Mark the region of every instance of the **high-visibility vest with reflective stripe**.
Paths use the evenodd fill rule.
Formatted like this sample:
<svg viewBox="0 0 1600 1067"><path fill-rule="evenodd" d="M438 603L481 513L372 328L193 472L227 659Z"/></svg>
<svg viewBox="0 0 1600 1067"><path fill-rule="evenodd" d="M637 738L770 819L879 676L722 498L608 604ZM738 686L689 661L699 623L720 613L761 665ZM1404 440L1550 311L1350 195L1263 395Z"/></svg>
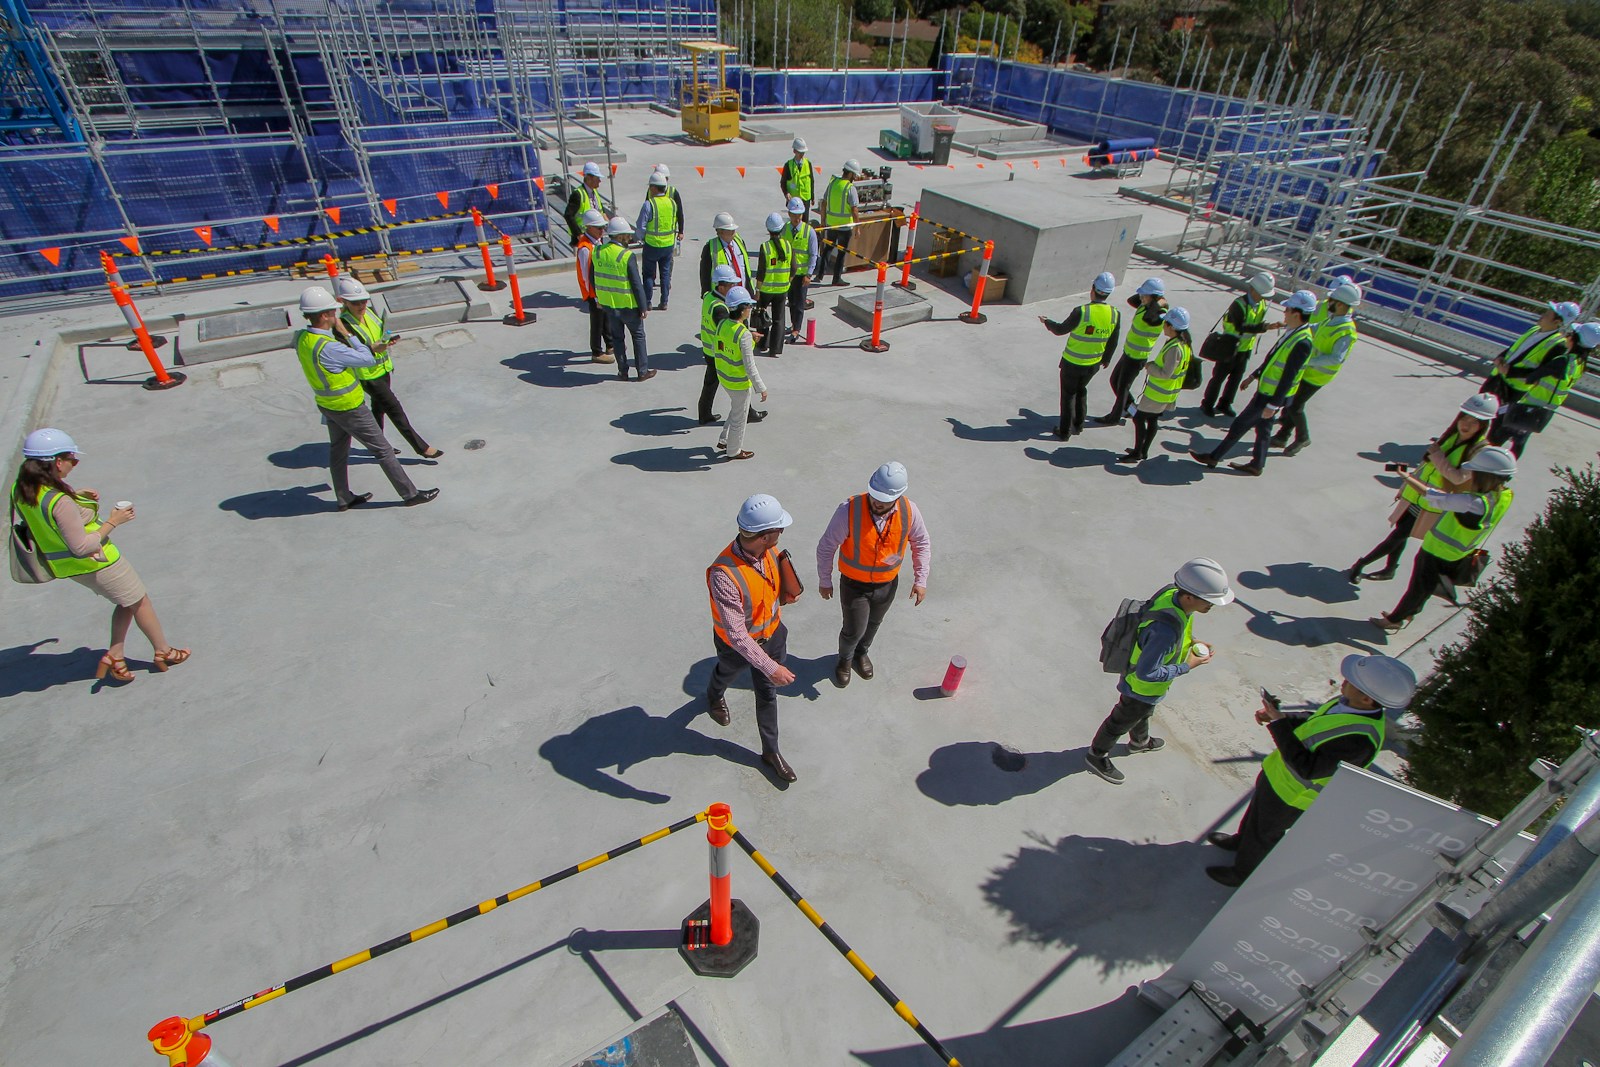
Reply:
<svg viewBox="0 0 1600 1067"><path fill-rule="evenodd" d="M585 231L578 239L575 249L575 268L578 278L581 297L587 301L595 298L595 292L589 281L586 258L591 262L595 246L593 241ZM588 258L581 254L581 249L588 249L589 253Z"/></svg>
<svg viewBox="0 0 1600 1067"><path fill-rule="evenodd" d="M378 348L384 341L386 334L385 321L374 313L368 306L360 320L356 320L347 310L341 312L341 318L346 324L369 348L378 362L375 366L352 368L353 373L361 380L374 380L392 372L393 364L387 352L379 353Z"/></svg>
<svg viewBox="0 0 1600 1067"><path fill-rule="evenodd" d="M737 270L736 284L748 288L749 282L749 258L747 248L741 236L735 234L733 241L739 251L739 256L734 256L722 240L718 237L712 247L712 256L713 268L717 265L727 265Z"/></svg>
<svg viewBox="0 0 1600 1067"><path fill-rule="evenodd" d="M1137 667L1142 651L1142 641L1145 628L1159 617L1166 618L1179 629L1180 639L1163 661L1164 666L1186 662L1192 646L1192 615L1183 611L1176 603L1177 587L1171 584L1156 594L1145 611L1137 628L1124 682L1135 696L1154 703L1170 689L1171 682L1148 682L1138 678Z"/></svg>
<svg viewBox="0 0 1600 1067"><path fill-rule="evenodd" d="M296 334L296 349L302 371L311 387L318 406L331 411L349 411L364 403L365 393L356 376L350 369L330 371L317 360L321 352L332 340L330 337L305 329Z"/></svg>
<svg viewBox="0 0 1600 1067"><path fill-rule="evenodd" d="M784 191L789 195L808 202L812 199L813 187L813 173L811 164L807 158L803 157L797 160L791 157L783 166Z"/></svg>
<svg viewBox="0 0 1600 1067"><path fill-rule="evenodd" d="M703 297L700 333L700 342L705 355L713 357L721 318L717 313L719 308L726 312L726 304L722 297L714 289Z"/></svg>
<svg viewBox="0 0 1600 1067"><path fill-rule="evenodd" d="M1358 335L1357 327L1349 316L1343 316L1337 321L1326 322L1313 328L1312 336L1313 350L1304 367L1303 380L1306 384L1320 387L1329 384L1337 376L1354 345ZM1346 337L1350 339L1342 354L1334 355L1339 340Z"/></svg>
<svg viewBox="0 0 1600 1067"><path fill-rule="evenodd" d="M1329 301L1325 299L1319 302L1317 308L1308 318L1308 324L1315 328L1320 326L1328 320L1330 315Z"/></svg>
<svg viewBox="0 0 1600 1067"><path fill-rule="evenodd" d="M788 244L794 257L793 274L798 275L809 273L811 240L814 230L810 225L804 222L797 224L791 221L781 235Z"/></svg>
<svg viewBox="0 0 1600 1067"><path fill-rule="evenodd" d="M1246 296L1240 296L1234 301L1243 307L1243 325L1259 325L1264 321L1268 310L1268 305L1266 299L1258 299L1253 302ZM1252 353L1260 333L1239 333L1226 314L1223 320L1221 332L1238 338L1236 351L1239 356L1247 356Z"/></svg>
<svg viewBox="0 0 1600 1067"><path fill-rule="evenodd" d="M605 308L623 310L638 308L638 303L630 284L628 267L634 251L615 242L608 241L593 251L593 274L598 305Z"/></svg>
<svg viewBox="0 0 1600 1067"><path fill-rule="evenodd" d="M1063 361L1080 366L1091 366L1100 363L1119 321L1118 311L1106 302L1092 302L1078 308L1079 321L1069 334L1062 355Z"/></svg>
<svg viewBox="0 0 1600 1067"><path fill-rule="evenodd" d="M779 574L776 554L770 550L763 555L761 571L736 553L735 543L730 543L707 570L708 596L712 577L719 569L728 573L734 580L739 589L744 610L746 628L752 637L758 640L769 638L775 633L781 621L778 593ZM715 596L709 596L714 631L725 643L731 639L722 623Z"/></svg>
<svg viewBox="0 0 1600 1067"><path fill-rule="evenodd" d="M1291 331L1278 342L1271 351L1261 372L1259 391L1263 393L1273 393L1276 397L1276 403L1283 404L1294 397L1304 377L1304 362L1295 378L1284 391L1278 392L1277 387L1287 363L1289 354L1299 342L1310 337L1312 331L1307 324Z"/></svg>
<svg viewBox="0 0 1600 1067"><path fill-rule="evenodd" d="M847 194L853 183L842 176L832 178L825 194L823 213L823 227L834 227L850 223L852 219L851 210L848 201Z"/></svg>
<svg viewBox="0 0 1600 1067"><path fill-rule="evenodd" d="M648 199L653 209L643 239L645 244L652 247L670 247L677 242L677 213L675 203L669 195L658 195Z"/></svg>
<svg viewBox="0 0 1600 1067"><path fill-rule="evenodd" d="M31 533L38 552L44 559L52 574L59 578L91 573L109 566L120 558L120 551L109 541L105 542L101 551L105 561L76 557L69 549L52 513L53 504L66 495L55 489L45 489L36 503L24 502L15 483L11 492L18 512L24 519ZM97 502L88 498L72 498L71 504L96 511L95 517L85 524L85 531L92 534L101 529Z"/></svg>
<svg viewBox="0 0 1600 1067"><path fill-rule="evenodd" d="M882 583L891 581L897 577L908 547L911 522L909 503L904 496L897 500L881 533L877 527L870 509L868 495L862 494L849 500L847 514L847 535L839 550L838 567L841 575L863 583Z"/></svg>
<svg viewBox="0 0 1600 1067"><path fill-rule="evenodd" d="M748 327L730 316L723 319L717 329L714 351L714 363L719 382L731 392L747 391L752 387L744 358L741 337L748 333Z"/></svg>
<svg viewBox="0 0 1600 1067"><path fill-rule="evenodd" d="M1553 350L1566 344L1566 336L1559 331L1544 332L1535 327L1523 333L1511 347L1512 354L1505 358L1507 369L1525 369L1540 366ZM1531 390L1535 383L1523 380L1518 380L1500 375L1492 375L1501 377L1513 393L1518 394L1517 399Z"/></svg>
<svg viewBox="0 0 1600 1067"><path fill-rule="evenodd" d="M793 259L792 250L780 235L775 235L761 247L761 275L759 283L759 291L763 294L785 294L789 291L793 270Z"/></svg>
<svg viewBox="0 0 1600 1067"><path fill-rule="evenodd" d="M1513 499L1513 492L1508 486L1489 494L1477 494L1484 504L1485 510L1476 529L1470 528L1462 522L1457 512L1445 511L1423 540L1422 549L1443 560L1454 561L1465 557L1483 544L1509 508Z"/></svg>
<svg viewBox="0 0 1600 1067"><path fill-rule="evenodd" d="M580 183L577 189L580 203L576 217L581 233L583 225L582 217L589 210L597 210L601 215L609 217L610 213L606 209L603 200L597 190L591 190L584 184Z"/></svg>
<svg viewBox="0 0 1600 1067"><path fill-rule="evenodd" d="M1192 355L1192 348L1177 337L1168 340L1158 357L1150 363L1142 398L1155 403L1174 403L1179 396ZM1157 377L1154 372L1157 364L1165 360L1167 351L1176 345L1180 354L1172 377Z"/></svg>
<svg viewBox="0 0 1600 1067"><path fill-rule="evenodd" d="M1132 360L1139 361L1147 360L1162 335L1164 325L1161 321L1151 324L1146 321L1145 310L1142 306L1134 311L1126 340L1123 347L1123 354ZM1160 308L1159 302L1155 307Z"/></svg>
<svg viewBox="0 0 1600 1067"><path fill-rule="evenodd" d="M1521 404L1554 411L1564 403L1572 387L1584 372L1585 362L1573 353L1568 360L1566 370L1560 375L1548 374L1533 382L1531 387L1518 399Z"/></svg>
<svg viewBox="0 0 1600 1067"><path fill-rule="evenodd" d="M1469 456L1469 448L1474 444L1481 446L1486 443L1482 435L1473 442L1462 442L1453 427L1439 442L1439 447L1451 465L1457 467ZM1417 479L1437 489L1442 489L1446 483L1442 474L1431 462L1424 461L1414 474ZM1421 510L1436 513L1441 510L1428 504L1423 493L1407 483L1401 489L1402 498L1409 503L1418 505Z"/></svg>
<svg viewBox="0 0 1600 1067"><path fill-rule="evenodd" d="M1369 714L1331 711L1340 704L1338 700L1329 700L1294 730L1295 735L1305 747L1313 751L1330 741L1340 737L1359 736L1372 741L1373 753L1361 767L1369 766L1383 746L1386 734L1386 719L1382 713ZM1314 779L1302 778L1289 765L1276 747L1265 759L1262 772L1275 794L1287 805L1302 810L1308 810L1332 776Z"/></svg>

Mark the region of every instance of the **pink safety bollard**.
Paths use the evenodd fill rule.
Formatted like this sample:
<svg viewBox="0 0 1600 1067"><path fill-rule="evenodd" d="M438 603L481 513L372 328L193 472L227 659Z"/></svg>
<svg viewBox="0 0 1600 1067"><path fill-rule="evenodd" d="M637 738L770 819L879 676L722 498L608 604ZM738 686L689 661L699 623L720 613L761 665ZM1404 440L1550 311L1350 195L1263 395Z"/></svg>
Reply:
<svg viewBox="0 0 1600 1067"><path fill-rule="evenodd" d="M816 320L814 317L807 320L806 327L806 335L805 344L813 346L816 344Z"/></svg>
<svg viewBox="0 0 1600 1067"><path fill-rule="evenodd" d="M940 691L943 696L948 697L955 695L961 683L967 664L963 656L958 655L952 657L946 673L940 687Z"/></svg>

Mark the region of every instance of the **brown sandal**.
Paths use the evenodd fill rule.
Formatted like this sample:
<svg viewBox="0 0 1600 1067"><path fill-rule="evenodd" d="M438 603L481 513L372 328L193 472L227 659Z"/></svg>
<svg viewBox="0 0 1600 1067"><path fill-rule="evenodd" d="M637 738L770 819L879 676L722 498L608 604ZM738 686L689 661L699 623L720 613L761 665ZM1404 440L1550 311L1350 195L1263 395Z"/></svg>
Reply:
<svg viewBox="0 0 1600 1067"><path fill-rule="evenodd" d="M165 672L170 666L183 663L190 657L191 653L189 649L182 649L170 647L164 650L159 650L154 653L153 664L156 671Z"/></svg>
<svg viewBox="0 0 1600 1067"><path fill-rule="evenodd" d="M108 651L100 659L95 675L96 681L104 680L108 674L115 681L122 683L131 682L135 677L128 667L126 660L120 657L113 657Z"/></svg>

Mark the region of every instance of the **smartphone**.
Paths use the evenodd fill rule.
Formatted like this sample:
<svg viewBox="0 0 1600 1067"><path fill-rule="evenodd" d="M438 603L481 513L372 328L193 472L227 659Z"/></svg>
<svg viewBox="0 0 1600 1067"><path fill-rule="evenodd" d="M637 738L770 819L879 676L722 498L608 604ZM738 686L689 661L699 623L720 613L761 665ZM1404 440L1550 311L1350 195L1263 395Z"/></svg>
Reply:
<svg viewBox="0 0 1600 1067"><path fill-rule="evenodd" d="M1404 472L1407 468L1406 464L1394 462L1389 463L1385 463L1384 468L1385 472Z"/></svg>
<svg viewBox="0 0 1600 1067"><path fill-rule="evenodd" d="M1276 709L1281 708L1281 700L1263 687L1259 689L1263 700Z"/></svg>

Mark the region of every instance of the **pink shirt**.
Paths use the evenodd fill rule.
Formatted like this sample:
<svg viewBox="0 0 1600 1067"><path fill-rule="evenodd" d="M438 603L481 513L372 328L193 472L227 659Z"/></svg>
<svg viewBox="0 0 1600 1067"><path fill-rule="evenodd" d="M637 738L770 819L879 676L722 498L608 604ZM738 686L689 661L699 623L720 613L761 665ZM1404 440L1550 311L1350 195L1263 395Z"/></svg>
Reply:
<svg viewBox="0 0 1600 1067"><path fill-rule="evenodd" d="M838 506L818 544L816 554L820 589L832 589L834 563L838 550L849 534L849 500ZM926 588L931 562L931 542L918 508L914 502L908 501L910 518L909 540L913 566L913 586ZM881 516L872 515L873 523L880 533L885 529L893 510Z"/></svg>
<svg viewBox="0 0 1600 1067"><path fill-rule="evenodd" d="M770 678L780 667L748 632L744 603L737 583L723 568L716 568L710 575L709 583L711 595L728 638L727 643L754 668ZM775 575L766 575L762 560L747 553L736 539L732 550L740 558L752 564L757 571L770 579L776 579Z"/></svg>

